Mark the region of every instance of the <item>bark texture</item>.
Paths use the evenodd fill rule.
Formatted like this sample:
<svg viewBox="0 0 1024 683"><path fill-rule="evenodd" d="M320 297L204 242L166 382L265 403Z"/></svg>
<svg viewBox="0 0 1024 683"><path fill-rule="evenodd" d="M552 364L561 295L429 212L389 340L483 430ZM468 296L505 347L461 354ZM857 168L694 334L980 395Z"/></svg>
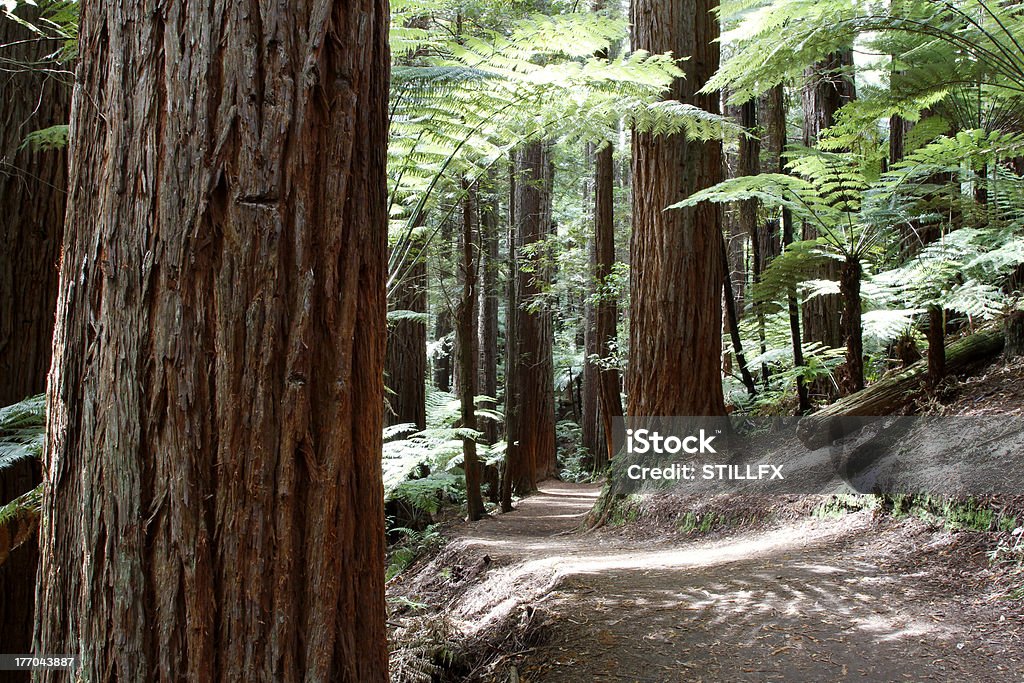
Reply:
<svg viewBox="0 0 1024 683"><path fill-rule="evenodd" d="M515 365L514 372L518 444L509 463L509 469L513 488L520 495L535 489L536 483L555 474L555 424L552 315L544 305L538 305L538 297L545 292L549 279L549 269L539 245L550 233L553 168L546 143L529 143L517 155L517 177L515 191L518 263L516 272L514 328L509 328L517 341L514 356L510 356L510 363Z"/></svg>
<svg viewBox="0 0 1024 683"><path fill-rule="evenodd" d="M618 307L616 298L609 293L607 285L616 261L614 211L614 159L611 144L596 151L595 160L595 205L594 274L599 287L599 296L595 305L595 335L597 339L597 353L604 361L599 368L599 403L605 441L603 452L599 450L595 455L595 470L602 471L614 455L614 433L613 420L623 416L620 374L617 367L610 361L618 346Z"/></svg>
<svg viewBox="0 0 1024 683"><path fill-rule="evenodd" d="M61 46L55 41L40 40L27 29L4 16L0 20L0 59L16 63L0 71L0 89L4 100L0 131L0 234L0 406L6 406L44 391L49 368L57 293L59 248L63 230L67 181L67 150L36 151L23 145L26 136L34 131L69 122L70 86L62 78L37 67ZM31 20L35 14L33 7L20 7L17 14Z"/></svg>
<svg viewBox="0 0 1024 683"><path fill-rule="evenodd" d="M475 400L477 383L476 290L478 278L477 267L477 244L475 222L475 193L466 180L462 182L465 195L463 202L463 224L459 242L461 258L460 277L462 284L461 296L456 309L456 347L459 369L457 376L457 391L460 401L460 426L469 429L476 429ZM467 511L469 521L479 520L484 513L481 493L481 472L478 460L475 439L463 438L464 469L467 489Z"/></svg>
<svg viewBox="0 0 1024 683"><path fill-rule="evenodd" d="M385 379L389 392L387 399L390 410L386 411L386 425L413 423L421 430L426 427L425 408L427 357L426 350L427 338L425 321L401 318L389 325L387 340L387 352L385 366ZM414 259L408 268L406 274L398 284L389 304L391 309L425 314L427 309L426 264L421 255L422 243L412 245L411 253Z"/></svg>
<svg viewBox="0 0 1024 683"><path fill-rule="evenodd" d="M688 139L685 135L659 136L635 132L632 151L633 217L629 372L627 378L630 415L724 415L721 369L722 307L721 303L722 267L720 259L720 207L708 202L689 209L664 211L666 207L720 181L722 172L721 144ZM687 77L675 81L668 96L713 112L719 111L718 95L697 94L719 65L719 29L714 0L637 0L632 4L633 47L656 53L669 52L690 58L680 64Z"/></svg>
<svg viewBox="0 0 1024 683"><path fill-rule="evenodd" d="M381 469L387 216L385 174L389 62L387 3L376 0L302 2L276 6L218 1L209 3L85 2L81 8L80 64L73 103L69 210L48 402L49 415L36 652L81 654L82 678L91 681L387 681ZM65 674L53 671L40 680L64 680Z"/></svg>

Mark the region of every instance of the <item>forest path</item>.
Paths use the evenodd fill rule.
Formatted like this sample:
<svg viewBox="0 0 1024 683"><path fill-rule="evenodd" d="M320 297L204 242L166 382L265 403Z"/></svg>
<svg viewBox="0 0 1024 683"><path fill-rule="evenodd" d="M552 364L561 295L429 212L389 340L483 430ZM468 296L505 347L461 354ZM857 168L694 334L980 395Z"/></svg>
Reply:
<svg viewBox="0 0 1024 683"><path fill-rule="evenodd" d="M654 543L605 532L584 533L577 528L599 494L599 486L547 482L535 496L522 500L516 511L462 527L457 539L470 556L485 554L493 560L484 574L447 607L468 630L480 629L519 608L527 619L539 608L552 637L515 659L520 680L549 682L622 681L1024 681L1024 657L1017 620L1001 614L1005 606L961 599L927 581L925 572L887 568L894 541L863 512L836 519L804 519L765 531L748 532L724 538ZM491 672L499 680L508 680L508 661Z"/></svg>

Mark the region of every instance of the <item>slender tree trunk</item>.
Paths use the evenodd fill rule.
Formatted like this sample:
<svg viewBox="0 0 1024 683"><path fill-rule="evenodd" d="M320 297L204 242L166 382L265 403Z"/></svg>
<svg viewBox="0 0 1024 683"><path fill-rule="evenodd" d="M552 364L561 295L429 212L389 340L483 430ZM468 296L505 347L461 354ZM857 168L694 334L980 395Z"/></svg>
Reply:
<svg viewBox="0 0 1024 683"><path fill-rule="evenodd" d="M60 46L57 41L42 40L0 12L0 58L5 64L0 73L3 113L0 117L0 276L0 408L44 392L50 361L57 292L59 248L63 232L67 179L67 155L65 150L36 151L23 147L25 136L34 131L68 122L70 103L70 74L63 79L41 68ZM38 545L34 537L17 548L0 568L0 649L9 653L31 653ZM39 484L39 464L27 461L0 471L0 507ZM16 15L33 21L39 14L34 7L21 5ZM29 680L28 674L6 673L10 680Z"/></svg>
<svg viewBox="0 0 1024 683"><path fill-rule="evenodd" d="M721 260L725 277L723 284L727 324L737 362L739 366L742 381L751 397L756 396L757 392L756 385L747 365L739 330L739 321L733 296L733 290L728 273L728 256L724 236L721 243Z"/></svg>
<svg viewBox="0 0 1024 683"><path fill-rule="evenodd" d="M582 443L590 456L590 465L595 466L599 460L607 460L607 456L599 455L598 451L605 448L600 433L600 368L591 358L600 355L600 345L597 333L596 307L590 296L596 288L595 270L596 258L596 240L592 237L588 240L588 262L590 266L590 280L593 284L584 303L583 323L584 327L584 362L581 385L581 429Z"/></svg>
<svg viewBox="0 0 1024 683"><path fill-rule="evenodd" d="M690 140L683 134L670 136L633 133L633 219L629 373L627 378L630 414L635 416L658 415L724 415L721 366L722 334L721 285L723 277L720 255L720 208L708 202L689 209L665 211L665 207L721 180L721 143ZM719 29L714 0L637 0L632 4L633 47L657 53L668 52L691 57L681 64L687 76L674 82L669 97L715 112L719 111L718 96L697 94L719 64Z"/></svg>
<svg viewBox="0 0 1024 683"><path fill-rule="evenodd" d="M449 219L445 219L439 231L439 241L437 250L438 264L437 276L441 292L441 298L435 318L434 337L438 344L433 360L433 376L435 388L440 391L447 392L452 390L453 371L451 355L452 346L450 338L452 334L452 311L453 303L450 299L449 290L453 283L452 258L453 225Z"/></svg>
<svg viewBox="0 0 1024 683"><path fill-rule="evenodd" d="M389 68L387 3L367 0L247 9L219 0L209 3L152 5L88 2L81 6L80 62L73 105L68 233L65 238L48 407L46 487L43 507L35 653L78 653L83 681L386 681L383 508L380 461L386 321L386 147ZM66 681L65 672L45 672L41 681Z"/></svg>
<svg viewBox="0 0 1024 683"><path fill-rule="evenodd" d="M545 292L549 279L549 268L542 253L524 254L528 247L538 247L550 231L553 170L546 143L530 143L517 154L518 177L515 192L519 264L516 270L517 283L515 289L515 327L509 332L516 337L516 354L510 357L510 363L515 365L514 375L516 383L518 447L509 465L514 490L521 495L536 489L536 483L555 474L555 426L552 318L550 312L537 299Z"/></svg>
<svg viewBox="0 0 1024 683"><path fill-rule="evenodd" d="M795 287L791 286L787 293L788 314L789 318L793 353L794 365L798 372L805 364L802 349L800 318L799 306ZM802 376L798 374L796 380L796 384L798 400L798 414L803 415L811 411L811 406L808 388ZM783 235L782 240L784 249L794 242L794 229L792 217L788 209L783 209L782 214Z"/></svg>
<svg viewBox="0 0 1024 683"><path fill-rule="evenodd" d="M852 50L843 50L829 54L825 59L809 68L805 74L805 85L802 92L804 115L803 142L805 146L813 146L818 140L821 132L835 123L835 115L839 108L856 97L853 79L847 72L853 65ZM843 343L843 335L840 322L841 298L838 294L815 297L804 303L804 338L810 342L819 342L827 346L837 348ZM840 275L838 265L830 262L818 276L836 281ZM813 223L805 222L803 226L803 240L818 238L820 234ZM831 383L822 382L817 388L819 392L832 395Z"/></svg>
<svg viewBox="0 0 1024 683"><path fill-rule="evenodd" d="M499 326L498 311L499 231L499 209L497 195L489 188L480 207L481 275L481 285L479 289L479 311L478 332L479 354L479 393L489 397L496 398L498 391L497 373L499 353L498 338ZM485 420L480 427L488 444L493 444L497 439L497 426L492 420ZM495 404L488 401L488 407L494 408Z"/></svg>
<svg viewBox="0 0 1024 683"><path fill-rule="evenodd" d="M427 338L425 320L402 319L389 324L385 370L385 382L390 391L387 402L390 408L385 414L385 420L388 425L411 423L421 430L426 426L425 407L427 359L426 348ZM413 245L411 254L414 259L405 276L397 285L396 291L390 304L391 309L425 314L427 309L426 264L422 251L423 245L419 243Z"/></svg>
<svg viewBox="0 0 1024 683"><path fill-rule="evenodd" d="M595 305L595 335L597 342L597 353L603 361L599 369L599 403L605 441L603 452L600 448L595 454L595 470L601 472L607 467L609 459L614 456L614 420L623 416L621 396L621 382L618 370L612 361L618 345L618 307L616 297L609 293L608 288L616 260L615 247L614 202L614 158L611 144L597 150L595 156L595 198L594 263L593 270L599 293Z"/></svg>
<svg viewBox="0 0 1024 683"><path fill-rule="evenodd" d="M517 165L514 153L509 160L509 183L508 280L506 320L506 381L505 414L506 447L505 460L501 481L501 493L500 497L502 513L512 511L513 476L529 490L535 490L536 482L533 478L533 467L523 462L519 445L519 417L521 401L519 391L519 340L517 335L519 323L518 295L520 278L516 247L519 231L517 226L516 199L518 185L516 179Z"/></svg>
<svg viewBox="0 0 1024 683"><path fill-rule="evenodd" d="M864 369L863 350L861 288L862 266L858 259L848 257L842 266L840 273L840 291L844 306L842 317L842 325L846 350L845 377L845 395L859 391L864 388Z"/></svg>
<svg viewBox="0 0 1024 683"><path fill-rule="evenodd" d="M466 180L462 182L465 195L463 202L463 224L460 238L462 294L456 312L456 346L459 365L457 384L461 410L460 425L467 429L476 429L475 403L477 374L476 361L476 318L477 248L474 224L475 202L475 192ZM470 521L477 521L484 515L481 493L481 470L477 456L476 443L473 438L463 438L463 452L467 494L467 516Z"/></svg>
<svg viewBox="0 0 1024 683"><path fill-rule="evenodd" d="M934 389L945 376L946 370L945 325L945 318L943 309L939 306L929 306L928 311L928 328L927 333L928 351L927 355L928 363L928 382Z"/></svg>

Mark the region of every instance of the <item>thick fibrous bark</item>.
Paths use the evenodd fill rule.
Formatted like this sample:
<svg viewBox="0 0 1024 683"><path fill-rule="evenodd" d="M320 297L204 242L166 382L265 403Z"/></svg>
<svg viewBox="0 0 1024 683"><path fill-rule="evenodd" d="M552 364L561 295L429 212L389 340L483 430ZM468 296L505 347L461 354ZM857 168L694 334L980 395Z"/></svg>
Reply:
<svg viewBox="0 0 1024 683"><path fill-rule="evenodd" d="M388 425L412 423L422 430L426 427L425 408L427 358L426 349L427 338L425 322L421 320L401 319L392 323L388 330L385 369L385 382L390 391L387 398L391 410L386 412L385 420ZM422 244L415 244L412 248L413 261L398 285L390 303L391 310L426 313L427 307L426 276L426 263L421 254Z"/></svg>
<svg viewBox="0 0 1024 683"><path fill-rule="evenodd" d="M514 328L510 328L510 337L514 335L518 341L515 355L510 357L510 363L516 366L513 374L516 385L518 445L510 459L509 468L512 484L519 495L534 490L537 482L555 474L555 424L553 359L552 355L553 331L551 312L536 306L538 296L544 292L548 279L548 268L543 254L523 255L527 247L541 243L550 232L553 166L545 143L530 143L517 154L518 175L515 193L519 265L515 273L517 280L513 305L517 308Z"/></svg>
<svg viewBox="0 0 1024 683"><path fill-rule="evenodd" d="M369 0L253 6L217 1L209 3L83 3L71 138L70 195L51 377L36 652L80 654L84 681L387 681L381 468L387 215L385 174L389 59L387 3ZM66 680L66 672L45 672L42 681Z"/></svg>
<svg viewBox="0 0 1024 683"><path fill-rule="evenodd" d="M616 262L614 226L614 163L612 146L606 145L595 153L595 204L594 275L601 292L595 305L595 322L594 333L597 340L597 353L604 360L610 360L616 350L618 335L618 310L616 298L609 294L605 286ZM600 471L607 467L608 459L614 456L614 435L613 420L623 416L619 371L611 362L604 362L599 369L599 396L600 410L605 440L605 451L598 450L595 454L595 470Z"/></svg>
<svg viewBox="0 0 1024 683"><path fill-rule="evenodd" d="M0 12L0 60L6 63L0 74L4 113L0 123L0 266L0 408L44 392L50 361L57 291L59 248L63 230L67 180L67 155L65 150L36 151L22 146L28 133L68 122L71 86L51 71L39 67L60 47L59 42L43 40ZM0 643L4 652L22 653L31 652L37 556L37 546L34 533L0 567ZM0 505L5 504L39 484L39 464L26 462L0 470ZM36 15L34 8L22 5L16 14L32 21ZM28 680L28 674L7 673L11 680Z"/></svg>
<svg viewBox="0 0 1024 683"><path fill-rule="evenodd" d="M668 206L720 181L722 170L720 142L688 139L684 133L670 136L633 133L633 218L629 371L627 379L629 401L628 412L634 416L663 415L724 415L721 371L721 285L723 277L720 255L720 208L709 201L685 210L663 210ZM714 0L638 0L632 4L633 47L656 53L668 52L690 58L680 64L687 76L674 82L668 97L714 112L719 110L718 95L697 94L719 64L718 23Z"/></svg>

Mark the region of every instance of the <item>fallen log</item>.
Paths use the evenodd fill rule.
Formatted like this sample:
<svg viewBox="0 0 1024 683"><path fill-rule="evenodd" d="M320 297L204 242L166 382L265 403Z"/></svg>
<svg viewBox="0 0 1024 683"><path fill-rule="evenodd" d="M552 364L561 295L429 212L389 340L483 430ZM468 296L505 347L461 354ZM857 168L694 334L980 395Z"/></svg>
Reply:
<svg viewBox="0 0 1024 683"><path fill-rule="evenodd" d="M866 388L800 420L796 433L804 445L812 449L820 448L856 430L857 420L841 420L837 418L893 415L907 404L910 399L924 391L928 368L926 362L918 361L897 374L881 379ZM1004 344L1004 335L998 330L978 332L946 346L946 373L953 373L963 369L973 363L996 355L1002 351Z"/></svg>

